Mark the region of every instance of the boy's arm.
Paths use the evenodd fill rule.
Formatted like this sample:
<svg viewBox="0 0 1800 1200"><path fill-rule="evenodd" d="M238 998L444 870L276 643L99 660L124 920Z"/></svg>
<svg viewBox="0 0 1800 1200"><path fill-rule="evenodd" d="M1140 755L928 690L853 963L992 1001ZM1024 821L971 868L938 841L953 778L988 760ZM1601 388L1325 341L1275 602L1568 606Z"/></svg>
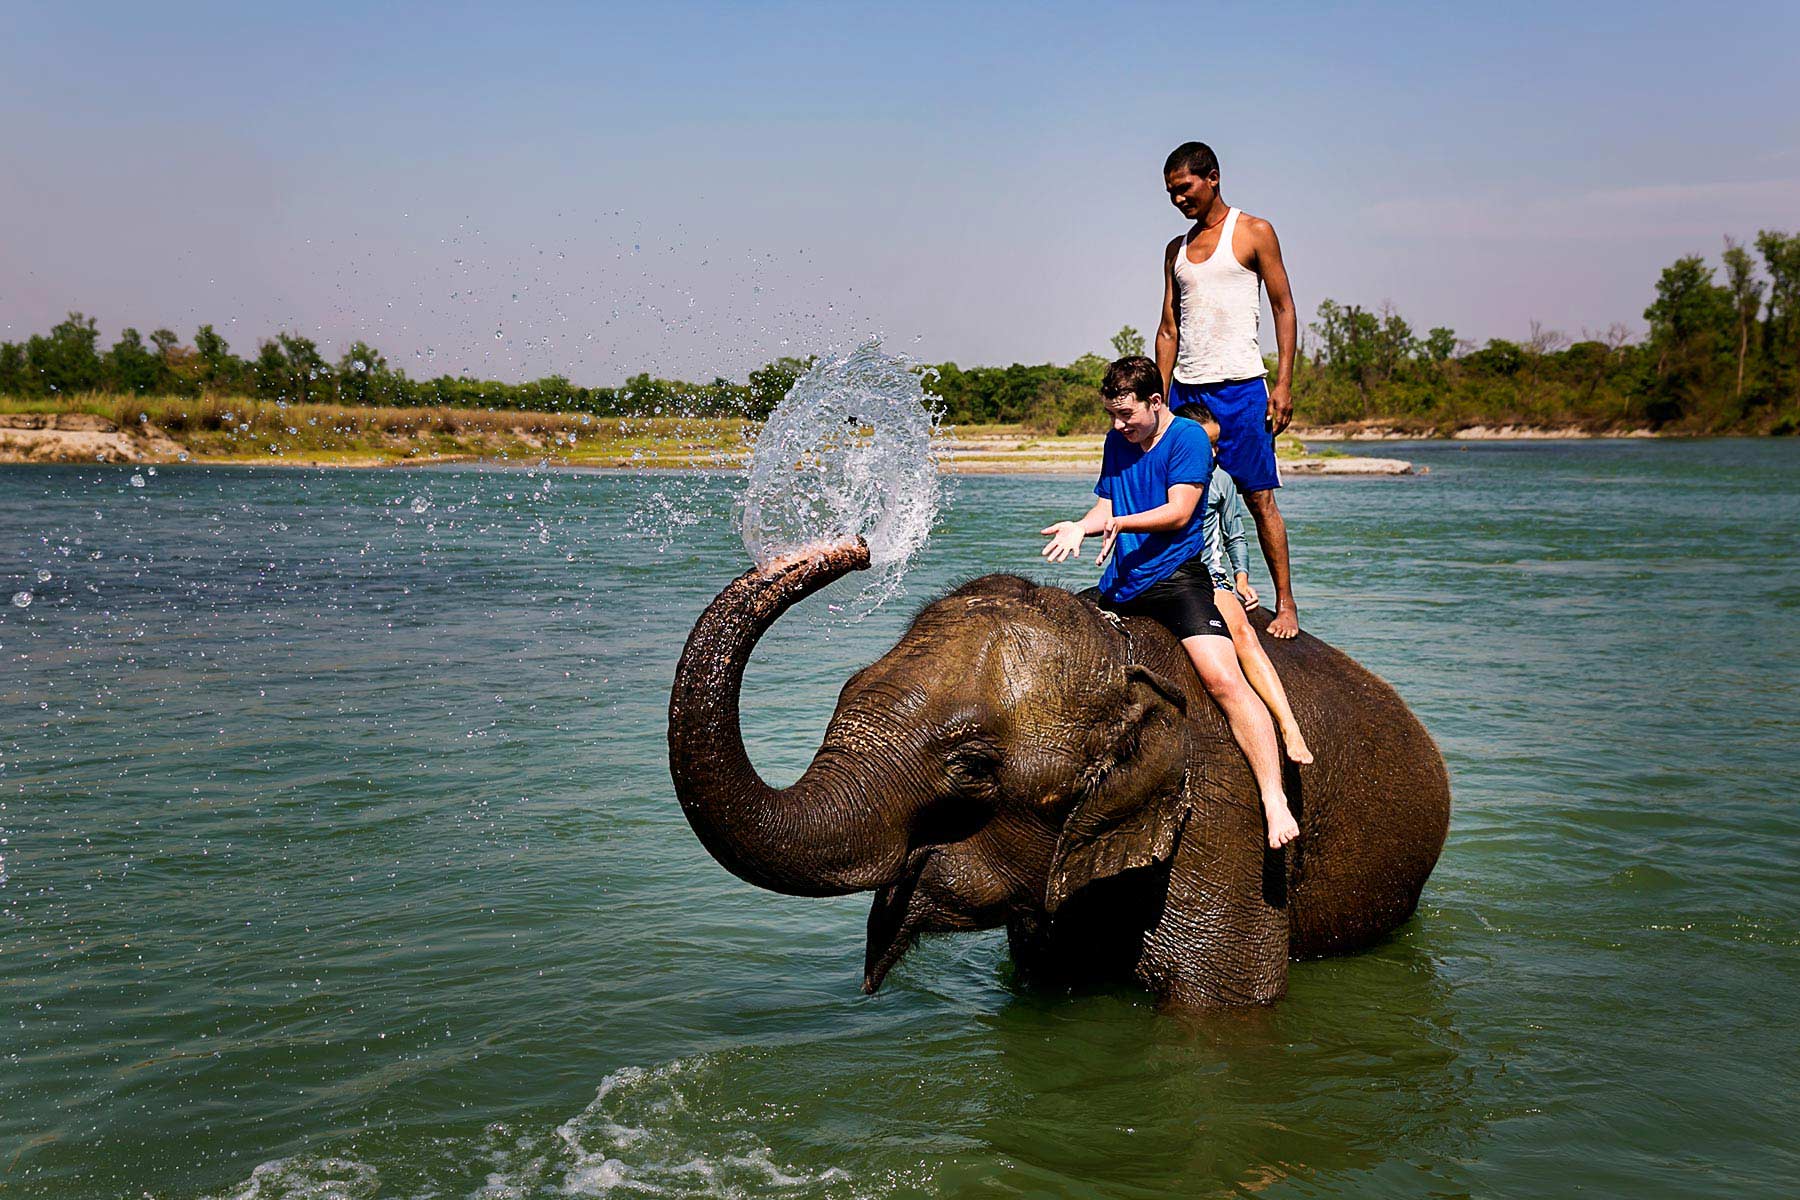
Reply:
<svg viewBox="0 0 1800 1200"><path fill-rule="evenodd" d="M1290 282L1282 257L1278 239L1271 223L1259 218L1251 218L1250 223L1257 272L1261 276L1275 320L1278 351L1276 378L1270 390L1272 433L1280 434L1291 422L1293 409L1291 390L1297 335L1297 320Z"/></svg>
<svg viewBox="0 0 1800 1200"><path fill-rule="evenodd" d="M1148 533L1155 532L1179 532L1192 521L1204 488L1193 484L1170 484L1167 490L1168 499L1164 504L1143 512L1117 517L1108 517L1104 524L1104 539L1096 563L1104 563L1111 554L1117 535L1122 532Z"/></svg>
<svg viewBox="0 0 1800 1200"><path fill-rule="evenodd" d="M1078 554L1084 536L1102 534L1112 518L1111 500L1101 496L1085 515L1076 521L1061 521L1039 531L1052 539L1041 551L1041 555L1054 564Z"/></svg>
<svg viewBox="0 0 1800 1200"><path fill-rule="evenodd" d="M1179 532L1191 522L1204 489L1198 484L1170 484L1167 491L1168 499L1164 504L1143 512L1110 518L1106 521L1104 532L1111 534L1122 532L1148 533L1153 532Z"/></svg>
<svg viewBox="0 0 1800 1200"><path fill-rule="evenodd" d="M1163 394L1167 396L1177 355L1179 326L1177 319L1173 270L1175 254L1180 251L1184 239L1177 237L1165 249L1163 268L1164 294L1161 314L1155 339L1155 361L1162 380Z"/></svg>

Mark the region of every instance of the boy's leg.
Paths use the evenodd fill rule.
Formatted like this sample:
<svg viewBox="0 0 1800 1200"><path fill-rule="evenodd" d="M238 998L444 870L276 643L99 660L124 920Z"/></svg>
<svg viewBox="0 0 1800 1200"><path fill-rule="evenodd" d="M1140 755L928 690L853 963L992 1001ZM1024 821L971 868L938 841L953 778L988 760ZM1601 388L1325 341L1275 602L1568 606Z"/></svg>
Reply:
<svg viewBox="0 0 1800 1200"><path fill-rule="evenodd" d="M1267 706L1279 729L1283 745L1290 760L1300 764L1312 763L1313 756L1306 744L1278 674L1263 648L1235 592L1216 588L1214 595L1215 604L1226 621L1241 666L1248 681Z"/></svg>
<svg viewBox="0 0 1800 1200"><path fill-rule="evenodd" d="M1181 641L1205 686L1224 712L1236 741L1245 755L1258 786L1268 828L1269 847L1280 848L1298 836L1299 831L1285 800L1274 732L1269 713L1245 679L1230 638L1212 635L1195 635Z"/></svg>
<svg viewBox="0 0 1800 1200"><path fill-rule="evenodd" d="M1276 503L1274 490L1268 489L1244 493L1244 497L1256 526L1260 545L1276 590L1277 600L1275 614L1268 627L1268 632L1277 638L1293 638L1299 631L1297 608L1292 590L1287 535L1284 521Z"/></svg>

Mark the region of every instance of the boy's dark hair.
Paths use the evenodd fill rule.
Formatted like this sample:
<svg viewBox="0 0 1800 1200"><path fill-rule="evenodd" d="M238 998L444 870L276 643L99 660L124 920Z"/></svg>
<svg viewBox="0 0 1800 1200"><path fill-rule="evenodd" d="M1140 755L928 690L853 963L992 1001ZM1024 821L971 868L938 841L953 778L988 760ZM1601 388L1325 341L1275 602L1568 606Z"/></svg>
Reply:
<svg viewBox="0 0 1800 1200"><path fill-rule="evenodd" d="M1215 153L1206 143L1191 141L1182 144L1170 153L1165 161L1164 172L1165 177L1179 169L1184 169L1202 178L1218 170L1219 164Z"/></svg>
<svg viewBox="0 0 1800 1200"><path fill-rule="evenodd" d="M1147 403L1152 396L1160 394L1163 386L1161 374L1154 362L1148 357L1137 355L1118 359L1108 367L1101 385L1102 397L1109 400L1131 395L1141 402Z"/></svg>

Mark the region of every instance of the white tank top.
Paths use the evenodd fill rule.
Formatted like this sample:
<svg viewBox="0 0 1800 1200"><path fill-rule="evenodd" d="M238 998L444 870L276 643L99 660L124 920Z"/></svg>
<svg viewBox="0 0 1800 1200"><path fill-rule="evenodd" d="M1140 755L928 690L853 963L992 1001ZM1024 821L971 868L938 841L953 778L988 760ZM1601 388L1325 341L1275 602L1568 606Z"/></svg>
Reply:
<svg viewBox="0 0 1800 1200"><path fill-rule="evenodd" d="M1215 251L1203 262L1196 264L1188 256L1189 235L1176 251L1173 267L1179 330L1174 378L1181 383L1196 384L1264 377L1266 373L1259 342L1261 284L1260 275L1239 263L1232 249L1233 237L1241 209L1230 208Z"/></svg>

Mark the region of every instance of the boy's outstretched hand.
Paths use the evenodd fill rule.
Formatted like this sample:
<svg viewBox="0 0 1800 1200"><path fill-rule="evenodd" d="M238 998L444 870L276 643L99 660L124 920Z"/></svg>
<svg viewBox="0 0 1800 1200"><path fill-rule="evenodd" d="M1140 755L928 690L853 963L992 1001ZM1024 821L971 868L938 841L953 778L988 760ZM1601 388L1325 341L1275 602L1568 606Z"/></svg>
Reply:
<svg viewBox="0 0 1800 1200"><path fill-rule="evenodd" d="M1103 528L1103 539L1101 548L1096 558L1096 565L1104 565L1112 553L1119 531L1116 517L1108 516L1105 520Z"/></svg>
<svg viewBox="0 0 1800 1200"><path fill-rule="evenodd" d="M1085 535L1080 525L1076 522L1062 521L1041 530L1041 534L1052 538L1039 553L1051 563L1059 563L1078 555Z"/></svg>

